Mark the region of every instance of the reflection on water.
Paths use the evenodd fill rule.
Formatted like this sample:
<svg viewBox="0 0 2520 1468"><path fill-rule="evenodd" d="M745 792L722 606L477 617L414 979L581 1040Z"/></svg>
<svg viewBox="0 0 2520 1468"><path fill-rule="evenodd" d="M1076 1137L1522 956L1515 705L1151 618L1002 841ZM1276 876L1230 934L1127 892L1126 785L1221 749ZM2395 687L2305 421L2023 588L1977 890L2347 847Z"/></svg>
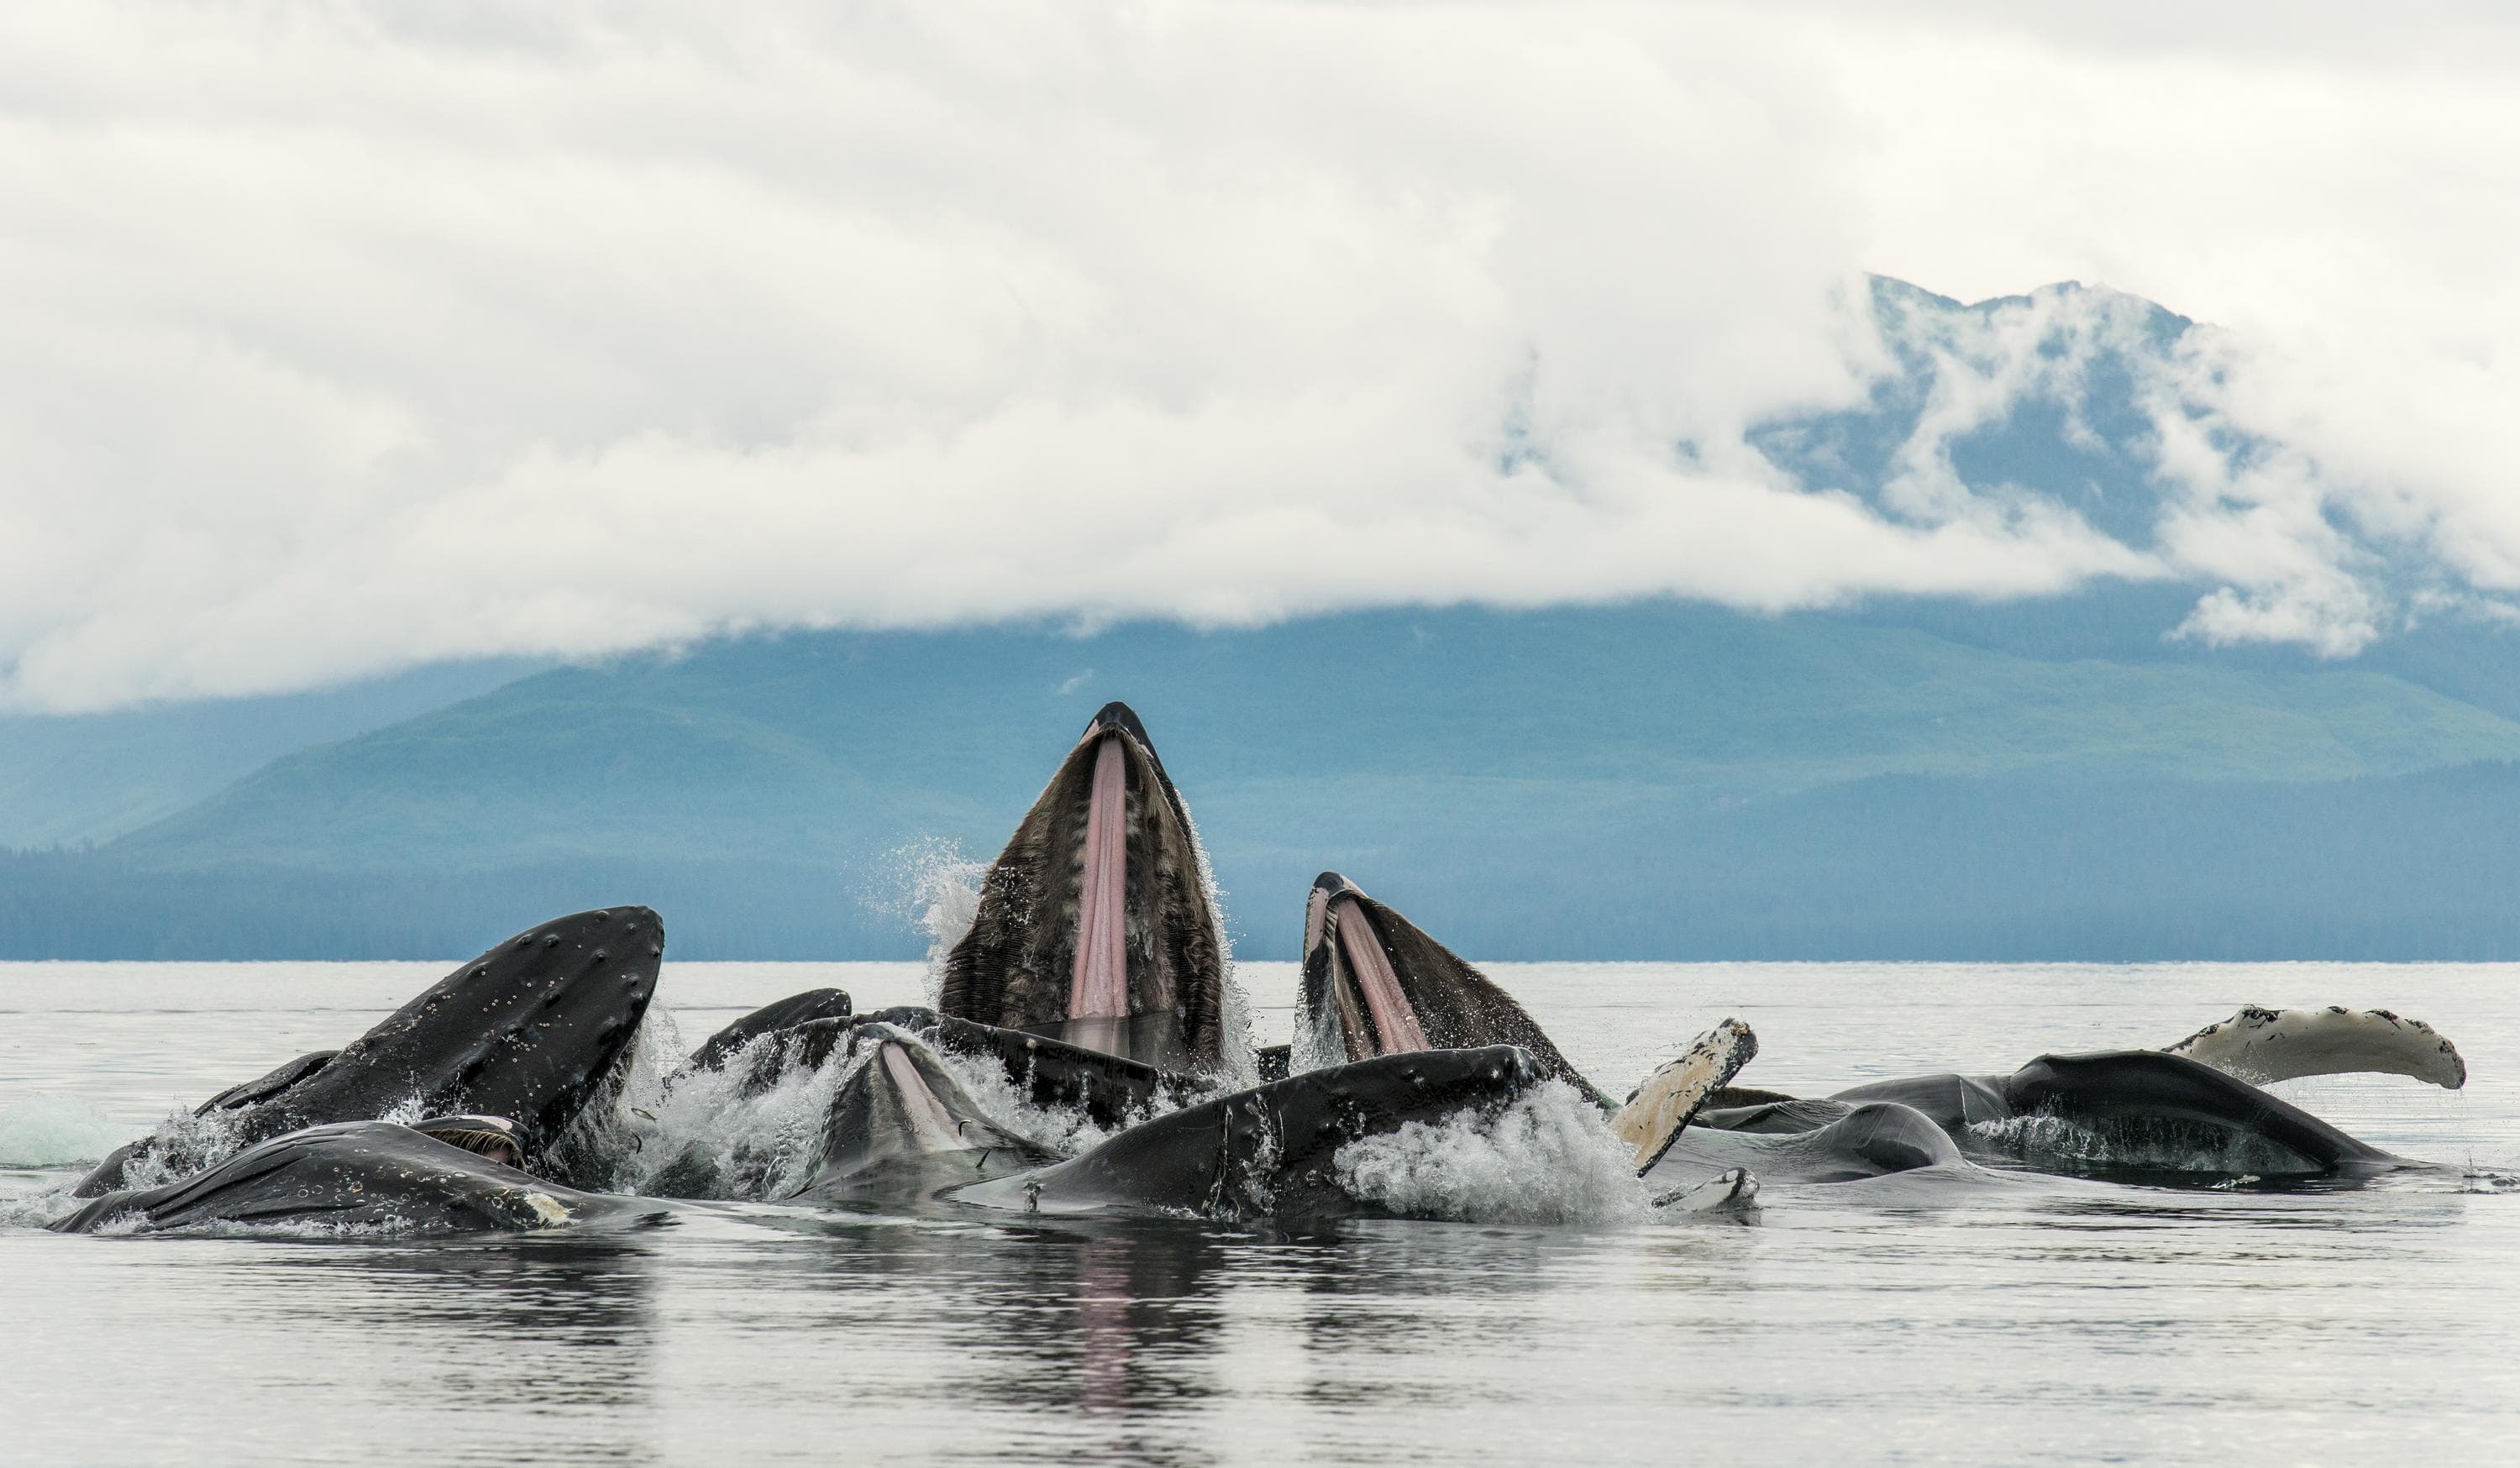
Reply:
<svg viewBox="0 0 2520 1468"><path fill-rule="evenodd" d="M2510 970L1799 968L1536 965L1508 975L1574 1057L1607 1087L1626 1084L1706 1016L1738 1012L1762 1032L1761 1083L1811 1090L1907 1070L2007 1067L2039 1051L2172 1039L2247 1001L2383 1003L2430 1018L2459 1040L2478 1081L2456 1098L2398 1081L2303 1083L2285 1093L2364 1136L2452 1170L2351 1192L2149 1190L2013 1175L1960 1189L1874 1183L1770 1191L1757 1217L1595 1229L1382 1222L1279 1228L838 1217L762 1206L693 1206L662 1228L447 1243L73 1238L0 1229L0 1462L642 1462L1113 1459L1146 1462L1760 1461L2497 1462L2520 1427L2520 1197L2458 1170L2520 1171L2520 1017L2505 1013ZM250 1005L187 1010L164 998L97 1013L0 966L0 1108L41 1091L136 1126L164 1105L363 1027L367 1011L314 1001L304 975L247 982ZM833 977L726 971L684 1025ZM0 1194L23 1196L76 1171L0 1173ZM882 1001L881 974L837 981ZM148 997L145 975L116 974L120 995Z"/></svg>

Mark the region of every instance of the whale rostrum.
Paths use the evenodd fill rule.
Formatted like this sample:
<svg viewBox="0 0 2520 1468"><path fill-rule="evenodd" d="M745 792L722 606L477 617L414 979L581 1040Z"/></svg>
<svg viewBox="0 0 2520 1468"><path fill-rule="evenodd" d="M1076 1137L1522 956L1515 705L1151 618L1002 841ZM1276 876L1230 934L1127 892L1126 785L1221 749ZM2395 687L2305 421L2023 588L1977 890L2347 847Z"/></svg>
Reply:
<svg viewBox="0 0 2520 1468"><path fill-rule="evenodd" d="M938 1010L953 1018L1040 1034L1169 1070L1214 1072L1227 1068L1225 952L1205 867L1187 810L1136 714L1117 702L1099 711L983 877L974 922L946 956Z"/></svg>
<svg viewBox="0 0 2520 1468"><path fill-rule="evenodd" d="M211 1099L196 1115L221 1114L227 1145L250 1144L310 1126L378 1119L396 1111L471 1111L508 1118L519 1128L528 1151L540 1154L559 1140L594 1097L617 1080L653 992L662 955L663 923L645 907L620 907L571 914L521 932L461 966L338 1052L314 1052ZM73 1191L90 1197L121 1187L130 1164L144 1157L180 1176L213 1159L186 1154L184 1143L153 1134L106 1158Z"/></svg>
<svg viewBox="0 0 2520 1468"><path fill-rule="evenodd" d="M1386 905L1377 902L1337 871L1319 875L1307 900L1293 1068L1302 1069L1414 1050L1513 1044L1530 1053L1548 1077L1567 1082L1605 1109L1613 1103L1568 1062L1539 1025L1504 989Z"/></svg>

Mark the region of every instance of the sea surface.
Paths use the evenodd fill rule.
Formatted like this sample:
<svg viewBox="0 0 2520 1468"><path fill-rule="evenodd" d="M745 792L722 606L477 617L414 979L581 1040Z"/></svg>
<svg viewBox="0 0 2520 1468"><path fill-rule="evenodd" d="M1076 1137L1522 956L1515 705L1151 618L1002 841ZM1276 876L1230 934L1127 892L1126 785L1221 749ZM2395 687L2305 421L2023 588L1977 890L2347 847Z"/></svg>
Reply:
<svg viewBox="0 0 2520 1468"><path fill-rule="evenodd" d="M663 1228L437 1242L239 1237L62 1237L23 1225L88 1158L304 1049L340 1045L452 964L0 964L0 1212L22 1222L0 1228L0 1463L449 1463L895 1461L1801 1463L1883 1462L2487 1463L2520 1459L2520 968L2498 965L1500 964L1490 967L1603 1090L1621 1090L1727 1014L1749 1021L1763 1048L1741 1082L1810 1094L1903 1073L2007 1070L2041 1052L2169 1044L2246 1003L2385 1007L2429 1020L2460 1045L2474 1079L2457 1094L2395 1077L2290 1082L2277 1090L2367 1140L2443 1167L2356 1191L2281 1193L2028 1183L1907 1201L1857 1186L1770 1187L1747 1218L1660 1220L1574 1198L1550 1224L1475 1221L1548 1215L1552 1178L1497 1176L1458 1222L1372 1221L1278 1227L832 1217L759 1205L692 1207ZM919 964L667 964L657 1002L690 1044L748 1007L822 983L850 989L862 1008L924 999ZM1261 1042L1285 1038L1292 965L1243 964Z"/></svg>

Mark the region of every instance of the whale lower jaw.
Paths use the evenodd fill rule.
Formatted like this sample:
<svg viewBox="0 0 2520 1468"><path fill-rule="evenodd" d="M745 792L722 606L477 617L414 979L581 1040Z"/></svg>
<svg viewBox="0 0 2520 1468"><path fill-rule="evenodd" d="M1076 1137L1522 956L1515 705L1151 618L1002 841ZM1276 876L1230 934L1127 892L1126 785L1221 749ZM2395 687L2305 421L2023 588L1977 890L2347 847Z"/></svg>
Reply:
<svg viewBox="0 0 2520 1468"><path fill-rule="evenodd" d="M1219 1097L1146 1121L1069 1161L946 1192L953 1203L1004 1213L1071 1217L1170 1217L1238 1220L1342 1216L1382 1211L1345 1191L1334 1160L1341 1146L1414 1123L1435 1124L1462 1113L1501 1110L1543 1078L1537 1062L1519 1047L1499 1045L1470 1049L1426 1050L1334 1066Z"/></svg>
<svg viewBox="0 0 2520 1468"><path fill-rule="evenodd" d="M196 1177L158 1187L108 1194L50 1225L55 1231L142 1233L228 1228L304 1232L436 1235L498 1231L533 1231L628 1217L654 1207L649 1200L628 1200L575 1191L399 1125L366 1120L306 1129L265 1141Z"/></svg>

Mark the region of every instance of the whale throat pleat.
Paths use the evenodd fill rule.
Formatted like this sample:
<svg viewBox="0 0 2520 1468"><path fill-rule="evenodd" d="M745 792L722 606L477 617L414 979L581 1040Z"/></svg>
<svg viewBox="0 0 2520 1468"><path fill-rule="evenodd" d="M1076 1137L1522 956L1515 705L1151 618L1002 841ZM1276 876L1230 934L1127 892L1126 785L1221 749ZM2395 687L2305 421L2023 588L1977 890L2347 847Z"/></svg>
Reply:
<svg viewBox="0 0 2520 1468"><path fill-rule="evenodd" d="M1083 846L1077 933L1068 1008L1068 1018L1125 1018L1131 1011L1127 967L1126 756L1117 735L1107 735L1101 742L1095 760Z"/></svg>

